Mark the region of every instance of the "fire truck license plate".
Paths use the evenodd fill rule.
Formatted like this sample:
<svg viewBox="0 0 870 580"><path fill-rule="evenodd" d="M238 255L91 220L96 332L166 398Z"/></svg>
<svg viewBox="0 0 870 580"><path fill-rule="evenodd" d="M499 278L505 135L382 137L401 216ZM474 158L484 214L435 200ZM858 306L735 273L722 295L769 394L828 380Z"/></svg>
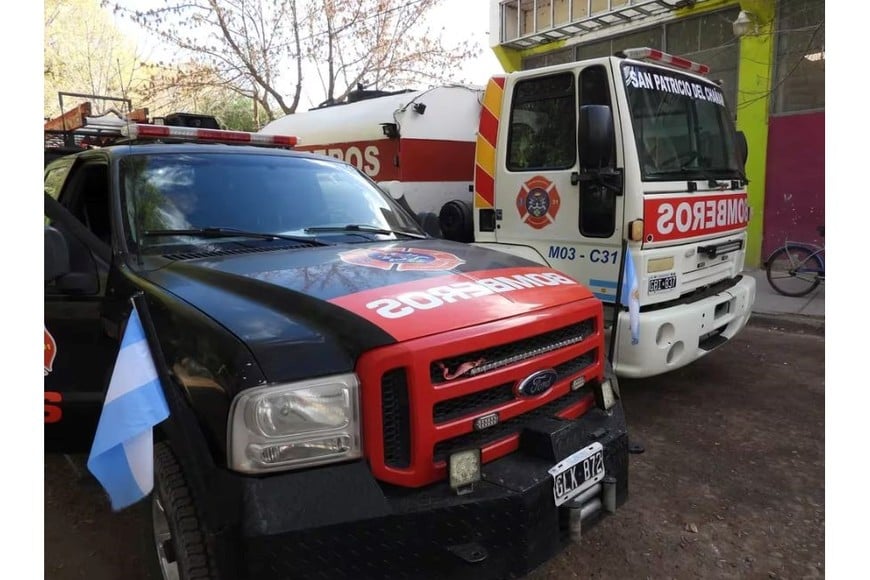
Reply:
<svg viewBox="0 0 870 580"><path fill-rule="evenodd" d="M648 284L648 294L670 290L676 287L676 273L671 273L666 275L650 278Z"/></svg>
<svg viewBox="0 0 870 580"><path fill-rule="evenodd" d="M596 442L573 454L562 461L547 471L553 478L553 493L556 506L560 506L581 493L603 479L605 474L603 455L603 447L601 443Z"/></svg>

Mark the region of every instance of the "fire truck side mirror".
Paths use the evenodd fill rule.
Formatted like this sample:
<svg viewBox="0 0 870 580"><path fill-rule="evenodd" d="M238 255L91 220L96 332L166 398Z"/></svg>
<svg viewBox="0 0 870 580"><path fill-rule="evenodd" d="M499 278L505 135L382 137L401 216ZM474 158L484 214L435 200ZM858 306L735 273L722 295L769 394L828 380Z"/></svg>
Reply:
<svg viewBox="0 0 870 580"><path fill-rule="evenodd" d="M610 107L603 105L583 105L579 110L578 152L581 171L598 172L602 169L609 168L613 166L614 140L614 128L612 115Z"/></svg>
<svg viewBox="0 0 870 580"><path fill-rule="evenodd" d="M743 131L737 131L737 151L741 165L744 169L748 159L748 145L746 137Z"/></svg>

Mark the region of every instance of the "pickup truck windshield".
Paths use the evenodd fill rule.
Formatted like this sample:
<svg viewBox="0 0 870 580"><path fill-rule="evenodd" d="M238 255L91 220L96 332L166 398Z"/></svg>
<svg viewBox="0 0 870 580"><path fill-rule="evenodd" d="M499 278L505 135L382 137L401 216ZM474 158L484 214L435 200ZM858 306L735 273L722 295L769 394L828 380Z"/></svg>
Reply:
<svg viewBox="0 0 870 580"><path fill-rule="evenodd" d="M736 153L734 131L721 89L717 86L676 72L633 64L623 63L622 69L642 174L644 181L660 181L680 179L735 179L743 177Z"/></svg>
<svg viewBox="0 0 870 580"><path fill-rule="evenodd" d="M229 235L216 236L170 235L177 231L239 231L238 237L245 237L244 232L255 234L281 234L305 239L330 235L310 228L327 228L338 233L349 224L363 224L375 230L372 234L357 235L362 242L381 232L423 235L411 217L355 169L343 164L311 158L272 155L217 152L133 154L121 160L122 193L131 238L142 249L178 244L212 245L219 239L234 237ZM164 230L168 235L153 235Z"/></svg>

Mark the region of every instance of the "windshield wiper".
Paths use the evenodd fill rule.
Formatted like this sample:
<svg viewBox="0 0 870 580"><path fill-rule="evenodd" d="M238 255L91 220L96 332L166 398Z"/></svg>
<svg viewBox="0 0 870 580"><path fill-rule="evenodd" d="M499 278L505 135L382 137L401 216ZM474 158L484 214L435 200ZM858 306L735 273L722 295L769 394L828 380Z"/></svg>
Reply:
<svg viewBox="0 0 870 580"><path fill-rule="evenodd" d="M392 234L399 236L404 236L416 239L428 239L428 236L404 231L381 228L377 226L362 224L349 224L345 226L319 226L306 228L302 231L315 233L320 232L359 232L386 235Z"/></svg>
<svg viewBox="0 0 870 580"><path fill-rule="evenodd" d="M272 233L248 231L234 228L220 227L204 227L202 228L178 229L168 229L148 230L143 232L143 236L149 237L164 236L193 236L209 238L245 237L272 240L281 239L319 246L325 246L330 244L309 237Z"/></svg>
<svg viewBox="0 0 870 580"><path fill-rule="evenodd" d="M726 173L732 175L741 175L738 169L731 167L720 167L692 166L685 165L678 168L674 168L650 171L646 171L646 175L651 176L677 175L684 176L689 174L705 176L710 173L719 174Z"/></svg>

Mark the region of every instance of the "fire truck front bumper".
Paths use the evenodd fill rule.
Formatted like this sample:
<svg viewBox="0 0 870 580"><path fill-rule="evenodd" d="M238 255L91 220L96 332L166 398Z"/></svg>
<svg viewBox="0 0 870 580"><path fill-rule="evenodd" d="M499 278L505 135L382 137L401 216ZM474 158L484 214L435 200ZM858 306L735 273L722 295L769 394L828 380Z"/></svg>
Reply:
<svg viewBox="0 0 870 580"><path fill-rule="evenodd" d="M614 356L614 369L618 376L628 378L640 378L653 376L674 370L689 364L728 342L745 327L750 317L756 294L756 281L752 276L745 275L736 277L733 284L713 295L699 300L678 303L673 306L640 312L640 330L637 343L632 345L629 312L620 312L618 322L618 335Z"/></svg>
<svg viewBox="0 0 870 580"><path fill-rule="evenodd" d="M397 488L376 482L364 462L358 462L244 481L241 540L242 548L241 577L262 579L311 578L472 578L476 580L522 576L549 559L570 542L577 542L595 524L622 505L628 495L628 438L620 402L607 413L596 407L572 421L545 418L530 425L520 435L520 450L482 466L482 478L468 493L458 494L445 482L418 489ZM562 468L581 452L591 449L602 456L604 474L591 485L584 485L582 493L559 505L559 495L575 476L583 481L582 468L569 478L553 475L553 469Z"/></svg>

